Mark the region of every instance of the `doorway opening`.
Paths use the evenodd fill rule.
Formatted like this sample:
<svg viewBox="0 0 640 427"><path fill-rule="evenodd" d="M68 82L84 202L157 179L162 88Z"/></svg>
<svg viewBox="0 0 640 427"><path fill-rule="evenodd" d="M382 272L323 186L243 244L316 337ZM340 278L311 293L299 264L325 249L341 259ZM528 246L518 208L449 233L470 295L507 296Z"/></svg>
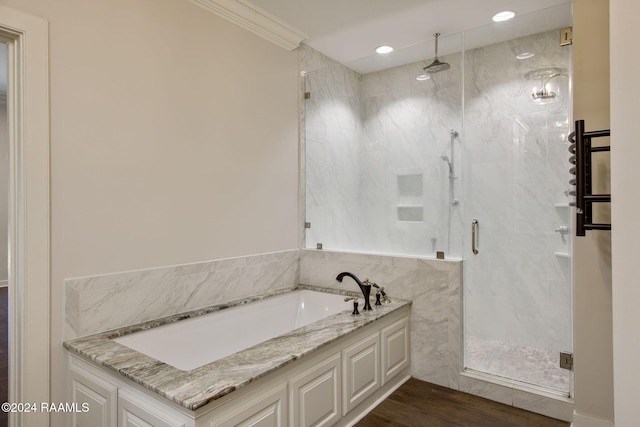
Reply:
<svg viewBox="0 0 640 427"><path fill-rule="evenodd" d="M50 251L49 164L48 32L48 24L46 20L0 5L0 41L6 45L7 68L6 109L8 136L8 267L8 310L9 314L8 367L8 402L49 402L50 341L49 336ZM29 425L48 425L48 413L33 413L28 415ZM9 426L19 426L26 423L27 416L19 413L9 413Z"/></svg>

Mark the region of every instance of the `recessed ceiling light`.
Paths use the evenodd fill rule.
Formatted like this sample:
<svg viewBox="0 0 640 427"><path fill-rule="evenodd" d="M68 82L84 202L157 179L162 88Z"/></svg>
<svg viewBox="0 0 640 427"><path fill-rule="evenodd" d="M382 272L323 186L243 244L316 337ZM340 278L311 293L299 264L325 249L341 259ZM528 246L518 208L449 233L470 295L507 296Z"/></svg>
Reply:
<svg viewBox="0 0 640 427"><path fill-rule="evenodd" d="M391 53L394 49L390 46L383 45L376 48L376 52L379 54L386 54Z"/></svg>
<svg viewBox="0 0 640 427"><path fill-rule="evenodd" d="M511 19L515 16L515 13L510 11L503 11L496 14L492 18L494 22L502 22L507 21Z"/></svg>
<svg viewBox="0 0 640 427"><path fill-rule="evenodd" d="M430 76L426 74L421 74L416 77L416 80L421 81L427 80L430 79Z"/></svg>
<svg viewBox="0 0 640 427"><path fill-rule="evenodd" d="M516 54L516 58L521 60L523 59L527 59L532 57L536 55L535 54L530 52L524 52L517 55Z"/></svg>

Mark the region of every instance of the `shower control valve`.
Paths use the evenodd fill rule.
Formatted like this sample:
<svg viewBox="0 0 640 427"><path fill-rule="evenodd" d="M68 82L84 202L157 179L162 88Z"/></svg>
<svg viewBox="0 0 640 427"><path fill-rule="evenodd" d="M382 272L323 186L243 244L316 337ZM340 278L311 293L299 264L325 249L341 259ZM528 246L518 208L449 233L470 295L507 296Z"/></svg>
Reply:
<svg viewBox="0 0 640 427"><path fill-rule="evenodd" d="M562 240L563 244L565 244L567 243L565 237L569 232L569 230L567 226L560 226L556 228L555 231L556 232L560 233Z"/></svg>

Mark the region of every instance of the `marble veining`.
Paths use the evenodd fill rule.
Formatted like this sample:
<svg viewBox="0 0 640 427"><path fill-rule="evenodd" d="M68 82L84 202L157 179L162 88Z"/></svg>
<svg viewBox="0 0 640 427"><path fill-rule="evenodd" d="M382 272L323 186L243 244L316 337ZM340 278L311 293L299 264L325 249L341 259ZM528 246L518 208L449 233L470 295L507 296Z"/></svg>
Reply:
<svg viewBox="0 0 640 427"><path fill-rule="evenodd" d="M65 291L66 339L72 339L176 314L240 299L252 295L259 295L275 290L293 289L298 283L298 250L285 251L135 271L88 277L67 279L64 283Z"/></svg>
<svg viewBox="0 0 640 427"><path fill-rule="evenodd" d="M65 342L63 346L71 352L120 375L192 411L226 395L337 340L400 308L410 305L410 301L393 298L392 302L356 317L352 316L350 307L346 307L344 312L326 318L190 371L182 371L115 342L113 338L187 318L198 316L236 304L245 304L253 300L282 292L277 290L258 297L238 300L232 303L198 310ZM355 296L354 291L340 291L325 289L321 291ZM321 290L313 286L300 286L299 289Z"/></svg>
<svg viewBox="0 0 640 427"><path fill-rule="evenodd" d="M363 280L368 278L381 286L385 286L385 291L392 299L397 298L412 300L412 309L410 325L411 345L411 375L416 378L448 387L457 388L457 378L462 368L461 364L462 356L460 314L461 308L462 262L422 258L334 251L301 250L300 255L300 263L301 283L341 290L357 289L357 285L352 281L340 283L335 281L336 275L343 271L351 271Z"/></svg>

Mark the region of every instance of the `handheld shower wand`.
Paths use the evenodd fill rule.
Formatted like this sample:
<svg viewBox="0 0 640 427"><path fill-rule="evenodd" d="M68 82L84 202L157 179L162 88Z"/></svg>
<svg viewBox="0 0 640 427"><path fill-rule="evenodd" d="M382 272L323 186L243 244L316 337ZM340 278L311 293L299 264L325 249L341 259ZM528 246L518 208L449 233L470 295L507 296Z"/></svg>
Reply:
<svg viewBox="0 0 640 427"><path fill-rule="evenodd" d="M448 163L449 171L449 177L451 178L455 178L453 174L453 166L448 156L444 155L445 156L441 156L441 159Z"/></svg>
<svg viewBox="0 0 640 427"><path fill-rule="evenodd" d="M449 197L451 206L456 206L459 202L454 195L454 182L457 178L454 171L454 156L455 152L454 141L459 134L458 132L452 129L450 132L451 138L450 145L451 155L451 159L446 155L441 156L442 160L447 162L449 169Z"/></svg>

